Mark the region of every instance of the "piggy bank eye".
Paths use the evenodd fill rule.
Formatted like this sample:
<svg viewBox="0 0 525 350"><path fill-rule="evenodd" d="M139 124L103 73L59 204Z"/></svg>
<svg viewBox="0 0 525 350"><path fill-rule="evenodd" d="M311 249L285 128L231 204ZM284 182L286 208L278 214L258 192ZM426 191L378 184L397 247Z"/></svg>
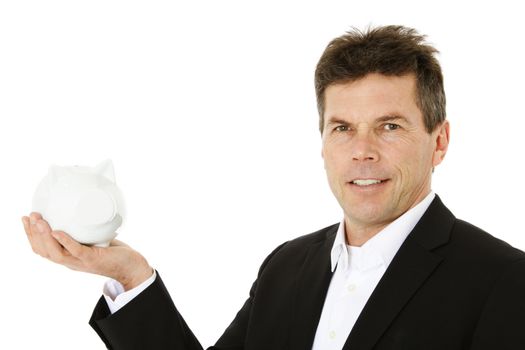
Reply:
<svg viewBox="0 0 525 350"><path fill-rule="evenodd" d="M75 207L75 218L79 224L86 225L97 225L109 222L115 217L116 211L115 213L116 206L112 197L102 190L94 189L85 192L82 194Z"/></svg>

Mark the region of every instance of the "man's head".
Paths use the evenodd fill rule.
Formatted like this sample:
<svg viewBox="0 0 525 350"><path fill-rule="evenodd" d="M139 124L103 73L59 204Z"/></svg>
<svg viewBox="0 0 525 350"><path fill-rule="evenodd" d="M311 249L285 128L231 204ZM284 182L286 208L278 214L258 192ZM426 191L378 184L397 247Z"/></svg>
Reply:
<svg viewBox="0 0 525 350"><path fill-rule="evenodd" d="M430 191L432 169L441 162L447 151L449 135L449 127L445 117L445 100L440 69L438 63L432 55L436 50L422 43L422 38L413 30L400 27L384 27L364 33L351 33L333 41L324 53L316 73L316 86L319 100L323 141L322 153L330 186L345 213L347 230L360 230L367 235L378 231L421 201Z"/></svg>
<svg viewBox="0 0 525 350"><path fill-rule="evenodd" d="M433 56L439 51L424 42L425 36L419 34L413 29L401 26L386 26L369 29L363 32L356 29L331 41L325 50L318 63L315 73L315 85L318 109L320 120L319 126L322 134L324 128L325 96L325 90L330 85L354 81L364 77L368 74L377 73L389 76L399 76L411 73L416 76L416 102L423 114L426 128L429 133L446 118L445 103L446 103L441 69L437 59Z"/></svg>

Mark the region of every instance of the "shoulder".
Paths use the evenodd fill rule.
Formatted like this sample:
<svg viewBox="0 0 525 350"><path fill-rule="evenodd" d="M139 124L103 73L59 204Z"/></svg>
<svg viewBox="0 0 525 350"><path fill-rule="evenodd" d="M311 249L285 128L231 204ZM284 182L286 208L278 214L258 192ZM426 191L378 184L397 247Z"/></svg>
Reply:
<svg viewBox="0 0 525 350"><path fill-rule="evenodd" d="M484 260L495 261L513 261L525 259L525 252L512 246L506 242L498 238L478 227L468 222L458 219L456 219L451 232L451 245L468 250L470 256L479 256L484 258Z"/></svg>
<svg viewBox="0 0 525 350"><path fill-rule="evenodd" d="M306 234L286 242L281 245L280 254L296 254L307 250L313 246L332 246L336 233L338 229L339 223L337 223L311 233Z"/></svg>
<svg viewBox="0 0 525 350"><path fill-rule="evenodd" d="M455 263L473 268L504 264L525 258L525 253L482 229L466 221L457 218L443 203L437 194L429 207L414 229L412 234L414 239L422 246Z"/></svg>
<svg viewBox="0 0 525 350"><path fill-rule="evenodd" d="M516 269L521 270L523 275L525 272L525 253L504 241L473 225L463 220L455 219L450 232L450 237L448 243L437 248L434 252L443 257L442 269L455 276L462 276L471 283L479 283L485 286L494 285L504 275L509 274L517 277Z"/></svg>
<svg viewBox="0 0 525 350"><path fill-rule="evenodd" d="M286 246L289 249L299 248L300 249L312 245L310 244L324 243L328 240L334 239L339 226L339 222L311 233L305 234L287 242Z"/></svg>
<svg viewBox="0 0 525 350"><path fill-rule="evenodd" d="M261 267L260 272L270 265L274 266L296 268L301 265L310 249L317 249L323 251L329 257L329 252L333 244L339 224L339 222L311 233L306 234L285 242L274 249L266 258Z"/></svg>

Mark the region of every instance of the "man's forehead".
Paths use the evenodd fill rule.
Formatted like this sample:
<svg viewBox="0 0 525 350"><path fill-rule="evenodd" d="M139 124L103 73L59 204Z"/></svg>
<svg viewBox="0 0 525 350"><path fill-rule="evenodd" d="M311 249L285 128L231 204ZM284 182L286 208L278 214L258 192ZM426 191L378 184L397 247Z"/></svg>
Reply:
<svg viewBox="0 0 525 350"><path fill-rule="evenodd" d="M415 92L415 78L414 74L401 76L387 76L374 73L355 81L333 84L328 87L325 92L325 105L324 116L327 121L335 118L366 117L367 120L381 118L396 116L401 116L407 118L407 114L420 114L419 107L417 106Z"/></svg>

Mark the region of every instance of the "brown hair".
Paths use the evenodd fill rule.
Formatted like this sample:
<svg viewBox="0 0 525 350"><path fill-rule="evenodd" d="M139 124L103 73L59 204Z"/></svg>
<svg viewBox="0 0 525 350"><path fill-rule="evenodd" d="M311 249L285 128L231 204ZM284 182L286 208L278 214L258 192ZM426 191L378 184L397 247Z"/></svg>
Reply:
<svg viewBox="0 0 525 350"><path fill-rule="evenodd" d="M430 133L445 119L446 115L445 107L446 103L441 68L434 55L439 52L433 47L425 42L425 36L420 34L414 29L401 26L383 26L385 27L369 28L364 32L355 28L330 42L318 62L315 73L315 88L320 119L319 126L322 134L324 125L325 91L329 85L354 81L364 77L370 73L378 73L389 76L400 76L412 73L416 76L416 103L422 112L426 129Z"/></svg>

